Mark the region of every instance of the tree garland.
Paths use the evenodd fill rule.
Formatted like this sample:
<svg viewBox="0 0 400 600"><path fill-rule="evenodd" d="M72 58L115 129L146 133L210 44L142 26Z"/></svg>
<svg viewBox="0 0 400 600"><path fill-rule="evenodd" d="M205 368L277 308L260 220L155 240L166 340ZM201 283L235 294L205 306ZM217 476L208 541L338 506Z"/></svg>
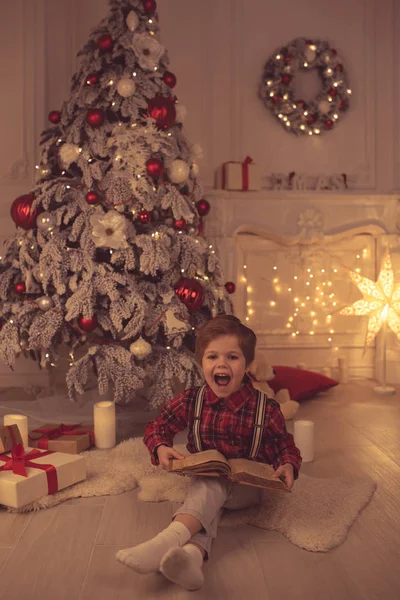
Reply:
<svg viewBox="0 0 400 600"><path fill-rule="evenodd" d="M346 72L343 63L336 50L325 41L297 38L284 47L277 50L268 60L265 66L260 91L261 98L286 130L297 135L317 135L324 131L328 131L334 128L342 113L348 109L351 93ZM322 83L322 90L315 98L307 102L296 98L293 83L296 73L300 71L308 71L316 68Z"/></svg>

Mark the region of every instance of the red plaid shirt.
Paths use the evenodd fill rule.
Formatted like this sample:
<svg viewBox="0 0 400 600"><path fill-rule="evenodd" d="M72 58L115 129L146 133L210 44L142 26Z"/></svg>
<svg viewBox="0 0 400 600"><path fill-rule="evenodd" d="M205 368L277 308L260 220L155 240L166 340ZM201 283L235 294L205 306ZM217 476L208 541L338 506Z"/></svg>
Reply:
<svg viewBox="0 0 400 600"><path fill-rule="evenodd" d="M228 458L248 458L253 438L255 414L257 403L257 393L250 381L246 381L242 388L225 399L218 398L207 385L201 417L200 434L202 450L215 449ZM155 451L159 445L173 446L173 438L180 431L188 427L188 437L187 450L191 453L195 453L193 430L195 399L197 389L190 389L183 392L168 402L163 408L160 417L148 423L144 437L144 442L150 452L152 465L159 464ZM285 462L293 465L295 478L297 478L301 462L300 452L294 443L293 436L287 432L283 415L275 401L269 399L266 405L265 422L261 445L255 460L273 465L275 470Z"/></svg>

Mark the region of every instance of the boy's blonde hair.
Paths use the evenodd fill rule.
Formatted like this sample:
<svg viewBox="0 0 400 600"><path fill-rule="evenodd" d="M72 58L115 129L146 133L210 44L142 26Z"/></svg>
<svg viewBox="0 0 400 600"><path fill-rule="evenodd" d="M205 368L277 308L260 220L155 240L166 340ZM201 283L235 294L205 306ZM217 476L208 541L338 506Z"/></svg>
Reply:
<svg viewBox="0 0 400 600"><path fill-rule="evenodd" d="M195 351L196 359L200 365L204 354L208 345L215 339L224 335L234 335L237 337L239 346L243 353L246 363L246 367L254 361L256 343L257 339L255 333L249 328L241 323L239 319L232 315L219 315L209 321L197 331Z"/></svg>

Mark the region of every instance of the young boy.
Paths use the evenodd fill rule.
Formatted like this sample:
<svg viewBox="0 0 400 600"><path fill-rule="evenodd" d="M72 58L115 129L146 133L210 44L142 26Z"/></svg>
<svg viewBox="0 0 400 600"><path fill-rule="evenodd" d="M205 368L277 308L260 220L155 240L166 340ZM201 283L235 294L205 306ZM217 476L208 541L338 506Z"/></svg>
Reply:
<svg viewBox="0 0 400 600"><path fill-rule="evenodd" d="M300 454L293 441L293 436L286 431L285 422L277 403L268 399L262 410L258 393L253 387L247 373L254 358L256 339L255 333L234 316L222 315L211 320L198 331L196 342L196 358L201 364L206 384L203 388L186 390L166 404L159 418L148 423L143 441L151 453L151 463L169 469L171 460L184 458L172 447L175 434L188 427L188 452L216 449L228 458L250 458L273 465L276 477L282 477L290 489L297 477L301 462ZM176 511L173 522L154 538L135 547L122 550L117 553L117 559L139 573L161 572L165 577L189 590L199 589L204 581L202 570L203 559L209 556L212 540L216 535L223 507L234 501L233 491L247 495L241 507L247 506L259 499L259 489L243 486L235 486L224 478L191 476L189 480L188 496L180 509Z"/></svg>

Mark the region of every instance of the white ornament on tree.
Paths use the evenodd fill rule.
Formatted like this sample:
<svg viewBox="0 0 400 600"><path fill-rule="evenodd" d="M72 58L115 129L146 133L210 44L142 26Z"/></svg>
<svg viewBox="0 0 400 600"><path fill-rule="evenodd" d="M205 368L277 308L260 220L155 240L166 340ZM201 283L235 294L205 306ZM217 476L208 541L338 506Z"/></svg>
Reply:
<svg viewBox="0 0 400 600"><path fill-rule="evenodd" d="M36 222L38 229L44 232L49 231L51 231L54 227L56 223L55 216L50 213L45 211L39 214L36 219Z"/></svg>
<svg viewBox="0 0 400 600"><path fill-rule="evenodd" d="M53 307L54 306L54 302L51 297L45 296L41 297L37 300L37 303L39 307L43 312L47 311Z"/></svg>
<svg viewBox="0 0 400 600"><path fill-rule="evenodd" d="M97 213L90 217L92 228L92 238L96 247L104 247L116 249L120 249L130 247L126 239L126 230L127 220L115 210L111 210L105 214Z"/></svg>
<svg viewBox="0 0 400 600"><path fill-rule="evenodd" d="M76 145L69 143L64 143L60 149L59 154L62 162L65 168L68 168L72 163L76 161L79 156L80 152L80 148Z"/></svg>
<svg viewBox="0 0 400 600"><path fill-rule="evenodd" d="M316 57L316 50L313 48L309 46L310 47L307 47L304 53L304 55L307 61L310 62L314 61Z"/></svg>
<svg viewBox="0 0 400 600"><path fill-rule="evenodd" d="M200 172L200 169L198 164L197 163L193 163L191 169L192 167L192 172L195 177L198 177Z"/></svg>
<svg viewBox="0 0 400 600"><path fill-rule="evenodd" d="M151 345L145 340L144 339L140 337L139 339L134 342L130 345L130 351L136 358L141 359L145 358L146 357L151 353L152 349Z"/></svg>
<svg viewBox="0 0 400 600"><path fill-rule="evenodd" d="M180 332L189 331L189 324L182 321L177 318L176 315L172 309L171 309L166 312L166 326L169 334L172 334Z"/></svg>
<svg viewBox="0 0 400 600"><path fill-rule="evenodd" d="M139 23L139 18L135 11L131 10L133 11L130 11L126 18L126 24L128 28L131 32L135 31Z"/></svg>
<svg viewBox="0 0 400 600"><path fill-rule="evenodd" d="M168 169L168 176L171 181L178 184L183 183L189 178L190 169L187 163L181 159L177 159L173 161Z"/></svg>
<svg viewBox="0 0 400 600"><path fill-rule="evenodd" d="M136 84L135 83L132 79L128 78L123 78L118 82L117 87L117 91L122 97L126 98L132 96L135 92L136 88Z"/></svg>

